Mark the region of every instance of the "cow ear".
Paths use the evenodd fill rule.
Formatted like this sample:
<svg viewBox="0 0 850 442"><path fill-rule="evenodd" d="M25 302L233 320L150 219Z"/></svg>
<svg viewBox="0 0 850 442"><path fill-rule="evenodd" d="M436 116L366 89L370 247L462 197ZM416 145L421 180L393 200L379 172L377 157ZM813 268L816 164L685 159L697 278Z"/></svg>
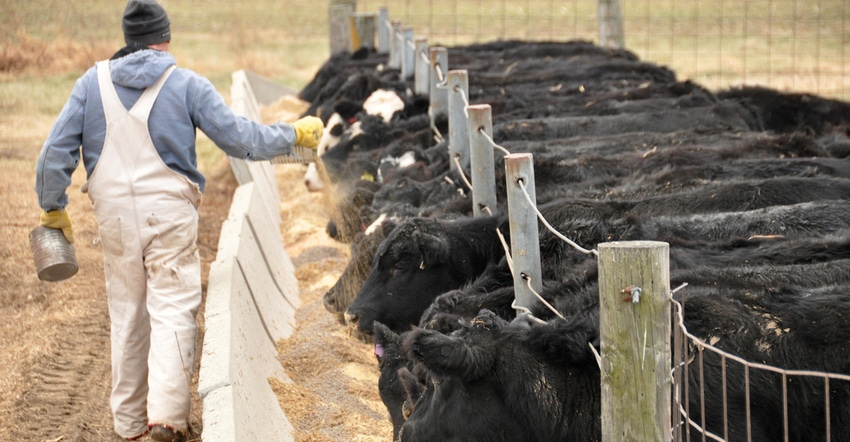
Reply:
<svg viewBox="0 0 850 442"><path fill-rule="evenodd" d="M383 360L387 358L388 354L400 346L400 339L399 335L395 333L382 323L375 321L373 324L373 341L375 345L375 354L379 364L383 362Z"/></svg>
<svg viewBox="0 0 850 442"><path fill-rule="evenodd" d="M392 344L398 345L400 341L399 335L392 331L392 330L382 323L374 320L373 325L373 340L375 344L379 344L385 346Z"/></svg>
<svg viewBox="0 0 850 442"><path fill-rule="evenodd" d="M444 239L421 230L415 230L412 235L412 239L419 251L422 260L419 264L420 269L430 268L446 262L449 256L449 247L447 243Z"/></svg>

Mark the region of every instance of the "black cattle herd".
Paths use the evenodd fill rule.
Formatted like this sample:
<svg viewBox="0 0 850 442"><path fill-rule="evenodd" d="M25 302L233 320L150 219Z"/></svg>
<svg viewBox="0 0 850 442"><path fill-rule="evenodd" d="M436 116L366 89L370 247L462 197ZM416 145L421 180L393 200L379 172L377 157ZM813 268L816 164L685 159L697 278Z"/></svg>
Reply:
<svg viewBox="0 0 850 442"><path fill-rule="evenodd" d="M686 302L684 321L689 332L720 349L750 361L790 369L850 374L850 103L753 86L711 91L691 81L681 81L667 68L640 60L630 51L606 49L584 41L552 42L503 41L448 48L450 68L468 70L470 104L490 104L493 116L493 140L512 153L532 153L539 211L557 231L588 249L607 241L652 240L670 243L670 287L689 284L673 296ZM503 154L495 154L497 206L491 215L472 217L471 193L458 173L451 170L447 145L448 122L445 116L428 116L428 97L412 94L413 83L386 66L387 55L365 50L330 57L300 95L312 105L307 112L329 122L320 167L330 205L327 234L353 247L349 266L323 299L327 309L374 344L380 372L379 391L392 420L395 441L596 441L601 439L600 371L591 347L599 350L598 276L595 256L577 251L541 226L542 295L564 318L541 305L520 316L513 307L513 281L497 229L508 238ZM787 425L788 441L824 441L828 430L832 441L850 441L850 382L812 377L788 377L764 370L745 370L741 364L707 352L702 363L687 360L691 420L733 441L782 441ZM377 90L395 92L405 106L386 119L365 101ZM697 427L689 427L689 440L704 440Z"/></svg>

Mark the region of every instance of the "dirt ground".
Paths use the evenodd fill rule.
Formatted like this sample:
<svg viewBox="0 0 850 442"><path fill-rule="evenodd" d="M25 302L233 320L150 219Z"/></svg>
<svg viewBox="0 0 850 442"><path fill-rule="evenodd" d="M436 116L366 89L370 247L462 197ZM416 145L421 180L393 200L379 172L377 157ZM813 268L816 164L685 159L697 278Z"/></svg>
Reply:
<svg viewBox="0 0 850 442"><path fill-rule="evenodd" d="M45 122L28 126L23 121L18 132L1 136L0 157L2 196L0 200L0 319L0 344L4 349L0 364L0 440L43 441L98 441L121 440L114 435L108 401L110 384L109 327L99 236L90 201L78 190L84 182L85 173L78 170L69 189L69 210L75 233L75 250L80 270L73 278L60 282L38 281L27 235L38 223L39 210L33 189L35 160L38 148L32 143L33 131L46 135ZM302 304L296 316L298 326L292 338L279 344L280 360L294 384L271 381L283 409L295 429L296 441L390 441L392 430L377 392L377 368L371 345L352 339L322 306L321 295L335 282L348 260L348 246L331 241L323 231L327 219L322 195L307 193L301 181L304 165L277 165L281 193L282 239L296 268ZM227 214L236 183L226 159L207 172L208 182L201 209L199 242L205 293L210 262L214 261L220 228ZM203 429L201 402L196 394L190 422L198 434ZM203 310L198 318L203 332Z"/></svg>

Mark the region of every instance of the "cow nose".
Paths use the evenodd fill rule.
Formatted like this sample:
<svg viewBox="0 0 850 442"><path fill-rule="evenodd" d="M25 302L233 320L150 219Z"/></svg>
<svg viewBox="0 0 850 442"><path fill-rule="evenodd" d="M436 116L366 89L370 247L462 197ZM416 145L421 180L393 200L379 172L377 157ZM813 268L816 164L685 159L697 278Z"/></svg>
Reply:
<svg viewBox="0 0 850 442"><path fill-rule="evenodd" d="M359 321L359 315L353 314L348 311L344 312L344 316L346 323L350 326L357 326Z"/></svg>

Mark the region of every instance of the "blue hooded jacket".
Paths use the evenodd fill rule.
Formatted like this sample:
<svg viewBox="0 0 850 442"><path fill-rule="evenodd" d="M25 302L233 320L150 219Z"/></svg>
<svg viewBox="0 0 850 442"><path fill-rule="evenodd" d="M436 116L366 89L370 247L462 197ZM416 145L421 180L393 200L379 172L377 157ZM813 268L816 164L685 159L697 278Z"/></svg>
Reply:
<svg viewBox="0 0 850 442"><path fill-rule="evenodd" d="M166 165L199 185L200 191L204 190L205 178L198 169L195 145L197 128L201 129L217 146L230 156L248 160L268 160L274 157L291 153L296 137L292 126L285 123L263 125L234 114L210 81L188 69L177 68L165 84L152 108L148 123L149 129L155 148ZM43 146L36 165L36 190L41 208L47 211L64 208L68 203L67 188L71 182L71 177L79 162L81 154L89 178L101 154L106 126L97 77L96 67L92 67L78 80ZM153 84L168 67L177 63L169 52L146 49L110 61L111 76L120 100L128 110L132 107L145 89Z"/></svg>

